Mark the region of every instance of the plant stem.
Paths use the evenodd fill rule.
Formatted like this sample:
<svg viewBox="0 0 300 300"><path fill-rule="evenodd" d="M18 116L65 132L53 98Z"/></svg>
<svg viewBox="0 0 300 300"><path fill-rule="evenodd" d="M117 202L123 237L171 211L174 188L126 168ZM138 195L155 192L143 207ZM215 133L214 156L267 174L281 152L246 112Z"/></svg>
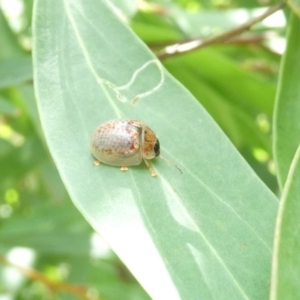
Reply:
<svg viewBox="0 0 300 300"><path fill-rule="evenodd" d="M47 286L49 290L56 291L63 291L76 296L81 299L86 300L102 300L98 297L94 297L92 298L87 295L87 287L83 286L69 284L64 282L58 282L51 280L50 280L41 273L35 270L30 268L26 268L15 264L6 259L4 255L0 253L0 263L14 268L18 270L26 277L32 280L41 282L46 286Z"/></svg>
<svg viewBox="0 0 300 300"><path fill-rule="evenodd" d="M212 44L229 41L230 39L234 38L249 29L254 25L259 22L263 20L274 13L282 8L285 4L284 2L280 2L280 3L268 8L264 13L259 16L252 19L236 27L221 34L205 40L199 39L195 39L191 41L183 43L177 43L166 47L162 50L157 53L157 57L162 60L175 56L184 54L188 52L194 51Z"/></svg>

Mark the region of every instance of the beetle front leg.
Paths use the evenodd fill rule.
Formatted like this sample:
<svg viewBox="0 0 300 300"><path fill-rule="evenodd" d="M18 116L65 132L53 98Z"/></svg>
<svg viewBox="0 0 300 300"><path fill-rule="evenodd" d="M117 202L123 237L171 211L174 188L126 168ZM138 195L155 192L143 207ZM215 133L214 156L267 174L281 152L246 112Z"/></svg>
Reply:
<svg viewBox="0 0 300 300"><path fill-rule="evenodd" d="M145 159L143 159L147 167L150 172L152 177L156 177L157 175L157 174L150 163Z"/></svg>

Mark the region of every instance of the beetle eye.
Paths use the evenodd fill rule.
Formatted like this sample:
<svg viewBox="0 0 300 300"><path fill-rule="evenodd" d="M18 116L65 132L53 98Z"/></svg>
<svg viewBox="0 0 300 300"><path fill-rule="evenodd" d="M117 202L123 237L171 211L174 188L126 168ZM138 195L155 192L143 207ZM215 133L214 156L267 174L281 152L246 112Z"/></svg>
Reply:
<svg viewBox="0 0 300 300"><path fill-rule="evenodd" d="M155 156L159 156L160 152L160 144L158 139L157 139L155 144L154 147Z"/></svg>

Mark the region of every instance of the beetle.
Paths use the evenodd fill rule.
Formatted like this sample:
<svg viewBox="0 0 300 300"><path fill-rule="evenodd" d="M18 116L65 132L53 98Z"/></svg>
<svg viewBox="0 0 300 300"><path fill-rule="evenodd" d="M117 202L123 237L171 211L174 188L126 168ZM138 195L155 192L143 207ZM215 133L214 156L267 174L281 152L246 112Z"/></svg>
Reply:
<svg viewBox="0 0 300 300"><path fill-rule="evenodd" d="M97 127L91 138L90 145L91 153L96 159L93 165L99 165L101 162L109 165L121 167L121 171L127 171L129 166L139 165L144 161L152 176L154 177L158 175L148 161L160 155L160 143L154 131L141 121L135 120L117 119L115 120L111 120L104 123Z"/></svg>

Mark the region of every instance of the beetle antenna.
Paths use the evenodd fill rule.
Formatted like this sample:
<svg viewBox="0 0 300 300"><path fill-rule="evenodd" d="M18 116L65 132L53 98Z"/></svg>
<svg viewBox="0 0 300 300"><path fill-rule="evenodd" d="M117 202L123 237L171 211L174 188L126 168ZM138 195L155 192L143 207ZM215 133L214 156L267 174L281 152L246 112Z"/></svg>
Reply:
<svg viewBox="0 0 300 300"><path fill-rule="evenodd" d="M183 174L182 170L176 165L172 162L161 155L159 157L166 161L174 166Z"/></svg>

